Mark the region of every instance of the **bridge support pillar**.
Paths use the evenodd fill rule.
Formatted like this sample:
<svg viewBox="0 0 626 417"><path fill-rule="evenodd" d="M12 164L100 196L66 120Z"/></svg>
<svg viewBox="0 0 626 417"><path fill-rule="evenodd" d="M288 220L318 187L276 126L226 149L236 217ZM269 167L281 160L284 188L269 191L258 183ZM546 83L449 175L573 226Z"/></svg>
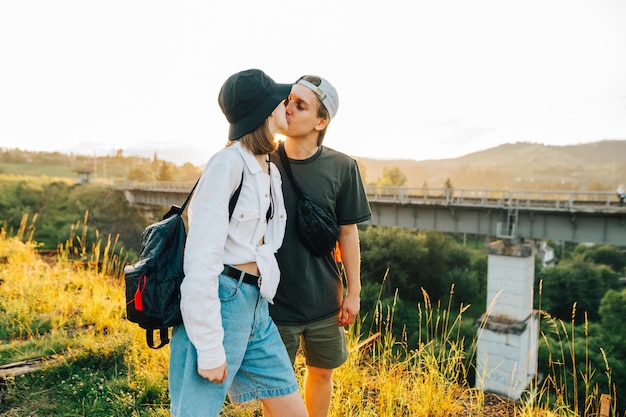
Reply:
<svg viewBox="0 0 626 417"><path fill-rule="evenodd" d="M532 245L512 242L506 240L498 240L487 245L488 261L487 311L478 321L478 333L476 387L484 391L494 393L518 401L524 393L532 389L531 385L536 375L538 344L538 313L533 308L534 261Z"/></svg>

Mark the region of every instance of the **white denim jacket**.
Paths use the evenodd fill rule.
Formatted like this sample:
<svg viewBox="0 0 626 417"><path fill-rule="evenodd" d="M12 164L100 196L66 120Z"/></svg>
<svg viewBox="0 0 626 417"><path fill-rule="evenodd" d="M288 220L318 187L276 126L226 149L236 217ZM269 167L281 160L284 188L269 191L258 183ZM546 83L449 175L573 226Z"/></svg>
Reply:
<svg viewBox="0 0 626 417"><path fill-rule="evenodd" d="M185 277L181 286L181 310L186 331L198 354L198 368L213 369L223 364L226 359L223 343L223 332L218 291L218 277L225 264L240 264L256 262L262 279L261 294L271 303L281 278L275 254L282 243L286 222L286 214L282 193L280 172L274 164L270 162L270 177L265 173L255 156L238 143L217 152L207 163L190 204L188 213L189 225L184 257L184 267ZM228 208L230 197L241 181L244 172L243 185L232 218L228 221ZM273 216L266 222L266 213L272 199Z"/></svg>

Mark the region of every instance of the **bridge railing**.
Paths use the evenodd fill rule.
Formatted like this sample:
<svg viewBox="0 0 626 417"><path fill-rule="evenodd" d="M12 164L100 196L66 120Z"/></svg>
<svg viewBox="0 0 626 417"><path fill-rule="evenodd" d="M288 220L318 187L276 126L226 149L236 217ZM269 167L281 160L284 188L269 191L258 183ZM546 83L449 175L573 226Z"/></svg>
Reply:
<svg viewBox="0 0 626 417"><path fill-rule="evenodd" d="M184 192L188 193L196 182L190 181L170 181L172 182L165 181L151 182L129 181L124 181L122 182L116 182L112 185L114 189L123 190L136 190L162 192Z"/></svg>
<svg viewBox="0 0 626 417"><path fill-rule="evenodd" d="M574 210L615 207L619 204L615 193L603 191L593 191L525 190L458 189L450 188L416 188L377 186L366 186L366 192L370 201L383 202L395 202L403 204L427 204L488 207L501 208L538 209L569 211Z"/></svg>
<svg viewBox="0 0 626 417"><path fill-rule="evenodd" d="M431 188L415 187L366 186L366 192L371 202L455 206L473 206L494 208L571 211L617 209L619 200L614 192L600 191L540 190L504 190L482 189ZM195 182L143 182L127 181L113 184L114 189L133 191L131 190L159 192L189 193Z"/></svg>

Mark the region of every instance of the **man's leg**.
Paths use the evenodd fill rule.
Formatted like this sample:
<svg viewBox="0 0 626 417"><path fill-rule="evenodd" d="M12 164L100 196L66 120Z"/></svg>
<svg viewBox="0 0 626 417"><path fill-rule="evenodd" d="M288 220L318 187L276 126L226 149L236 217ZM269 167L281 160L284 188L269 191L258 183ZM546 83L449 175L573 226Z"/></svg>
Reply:
<svg viewBox="0 0 626 417"><path fill-rule="evenodd" d="M342 365L348 357L348 353L344 328L338 325L338 316L333 316L326 319L309 324L303 334L303 351L306 358L307 370L304 383L304 392L305 404L310 417L327 417L329 412L332 394L332 371Z"/></svg>
<svg viewBox="0 0 626 417"><path fill-rule="evenodd" d="M305 402L309 417L327 417L329 412L332 392L332 379L333 369L320 368L312 366L307 366L307 372L305 380L304 392Z"/></svg>

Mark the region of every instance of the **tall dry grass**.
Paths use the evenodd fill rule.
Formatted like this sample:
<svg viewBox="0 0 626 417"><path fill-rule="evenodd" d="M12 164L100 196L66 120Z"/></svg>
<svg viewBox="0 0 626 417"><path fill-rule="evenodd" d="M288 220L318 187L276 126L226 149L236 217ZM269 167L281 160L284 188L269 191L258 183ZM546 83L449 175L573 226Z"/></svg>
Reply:
<svg viewBox="0 0 626 417"><path fill-rule="evenodd" d="M144 330L124 319L125 301L122 272L124 262L116 252L117 239L107 237L104 244L86 245L87 216L73 227L70 239L61 245L58 256L50 260L38 256L32 237L33 223L24 218L18 231L12 236L0 231L0 297L0 365L35 358L44 358L45 366L40 370L21 377L10 378L4 382L5 392L0 407L0 416L142 416L159 417L168 416L167 375L169 349L152 350L146 347ZM461 337L460 324L467 305L454 312L451 305L432 304L425 292L416 312L420 332L418 347L409 346L404 335L398 339L393 335L394 307L378 303L373 313L375 326L364 334L360 322L349 328L347 334L351 353L347 362L335 371L330 417L467 416L485 416L484 393L468 386L477 339L465 340ZM598 391L590 387L582 409L571 402L564 390L580 374L585 382L593 371L582 359L582 369L572 376L561 366L568 352L555 352L552 358L553 372L543 382L537 381L537 393L516 406L516 416L597 416ZM260 416L259 403L237 406L226 404L223 415L233 417ZM295 369L301 384L306 370L299 355ZM369 344L360 347L360 342L371 335L381 335ZM561 335L565 324L553 320L552 324ZM574 352L574 334L565 332Z"/></svg>

